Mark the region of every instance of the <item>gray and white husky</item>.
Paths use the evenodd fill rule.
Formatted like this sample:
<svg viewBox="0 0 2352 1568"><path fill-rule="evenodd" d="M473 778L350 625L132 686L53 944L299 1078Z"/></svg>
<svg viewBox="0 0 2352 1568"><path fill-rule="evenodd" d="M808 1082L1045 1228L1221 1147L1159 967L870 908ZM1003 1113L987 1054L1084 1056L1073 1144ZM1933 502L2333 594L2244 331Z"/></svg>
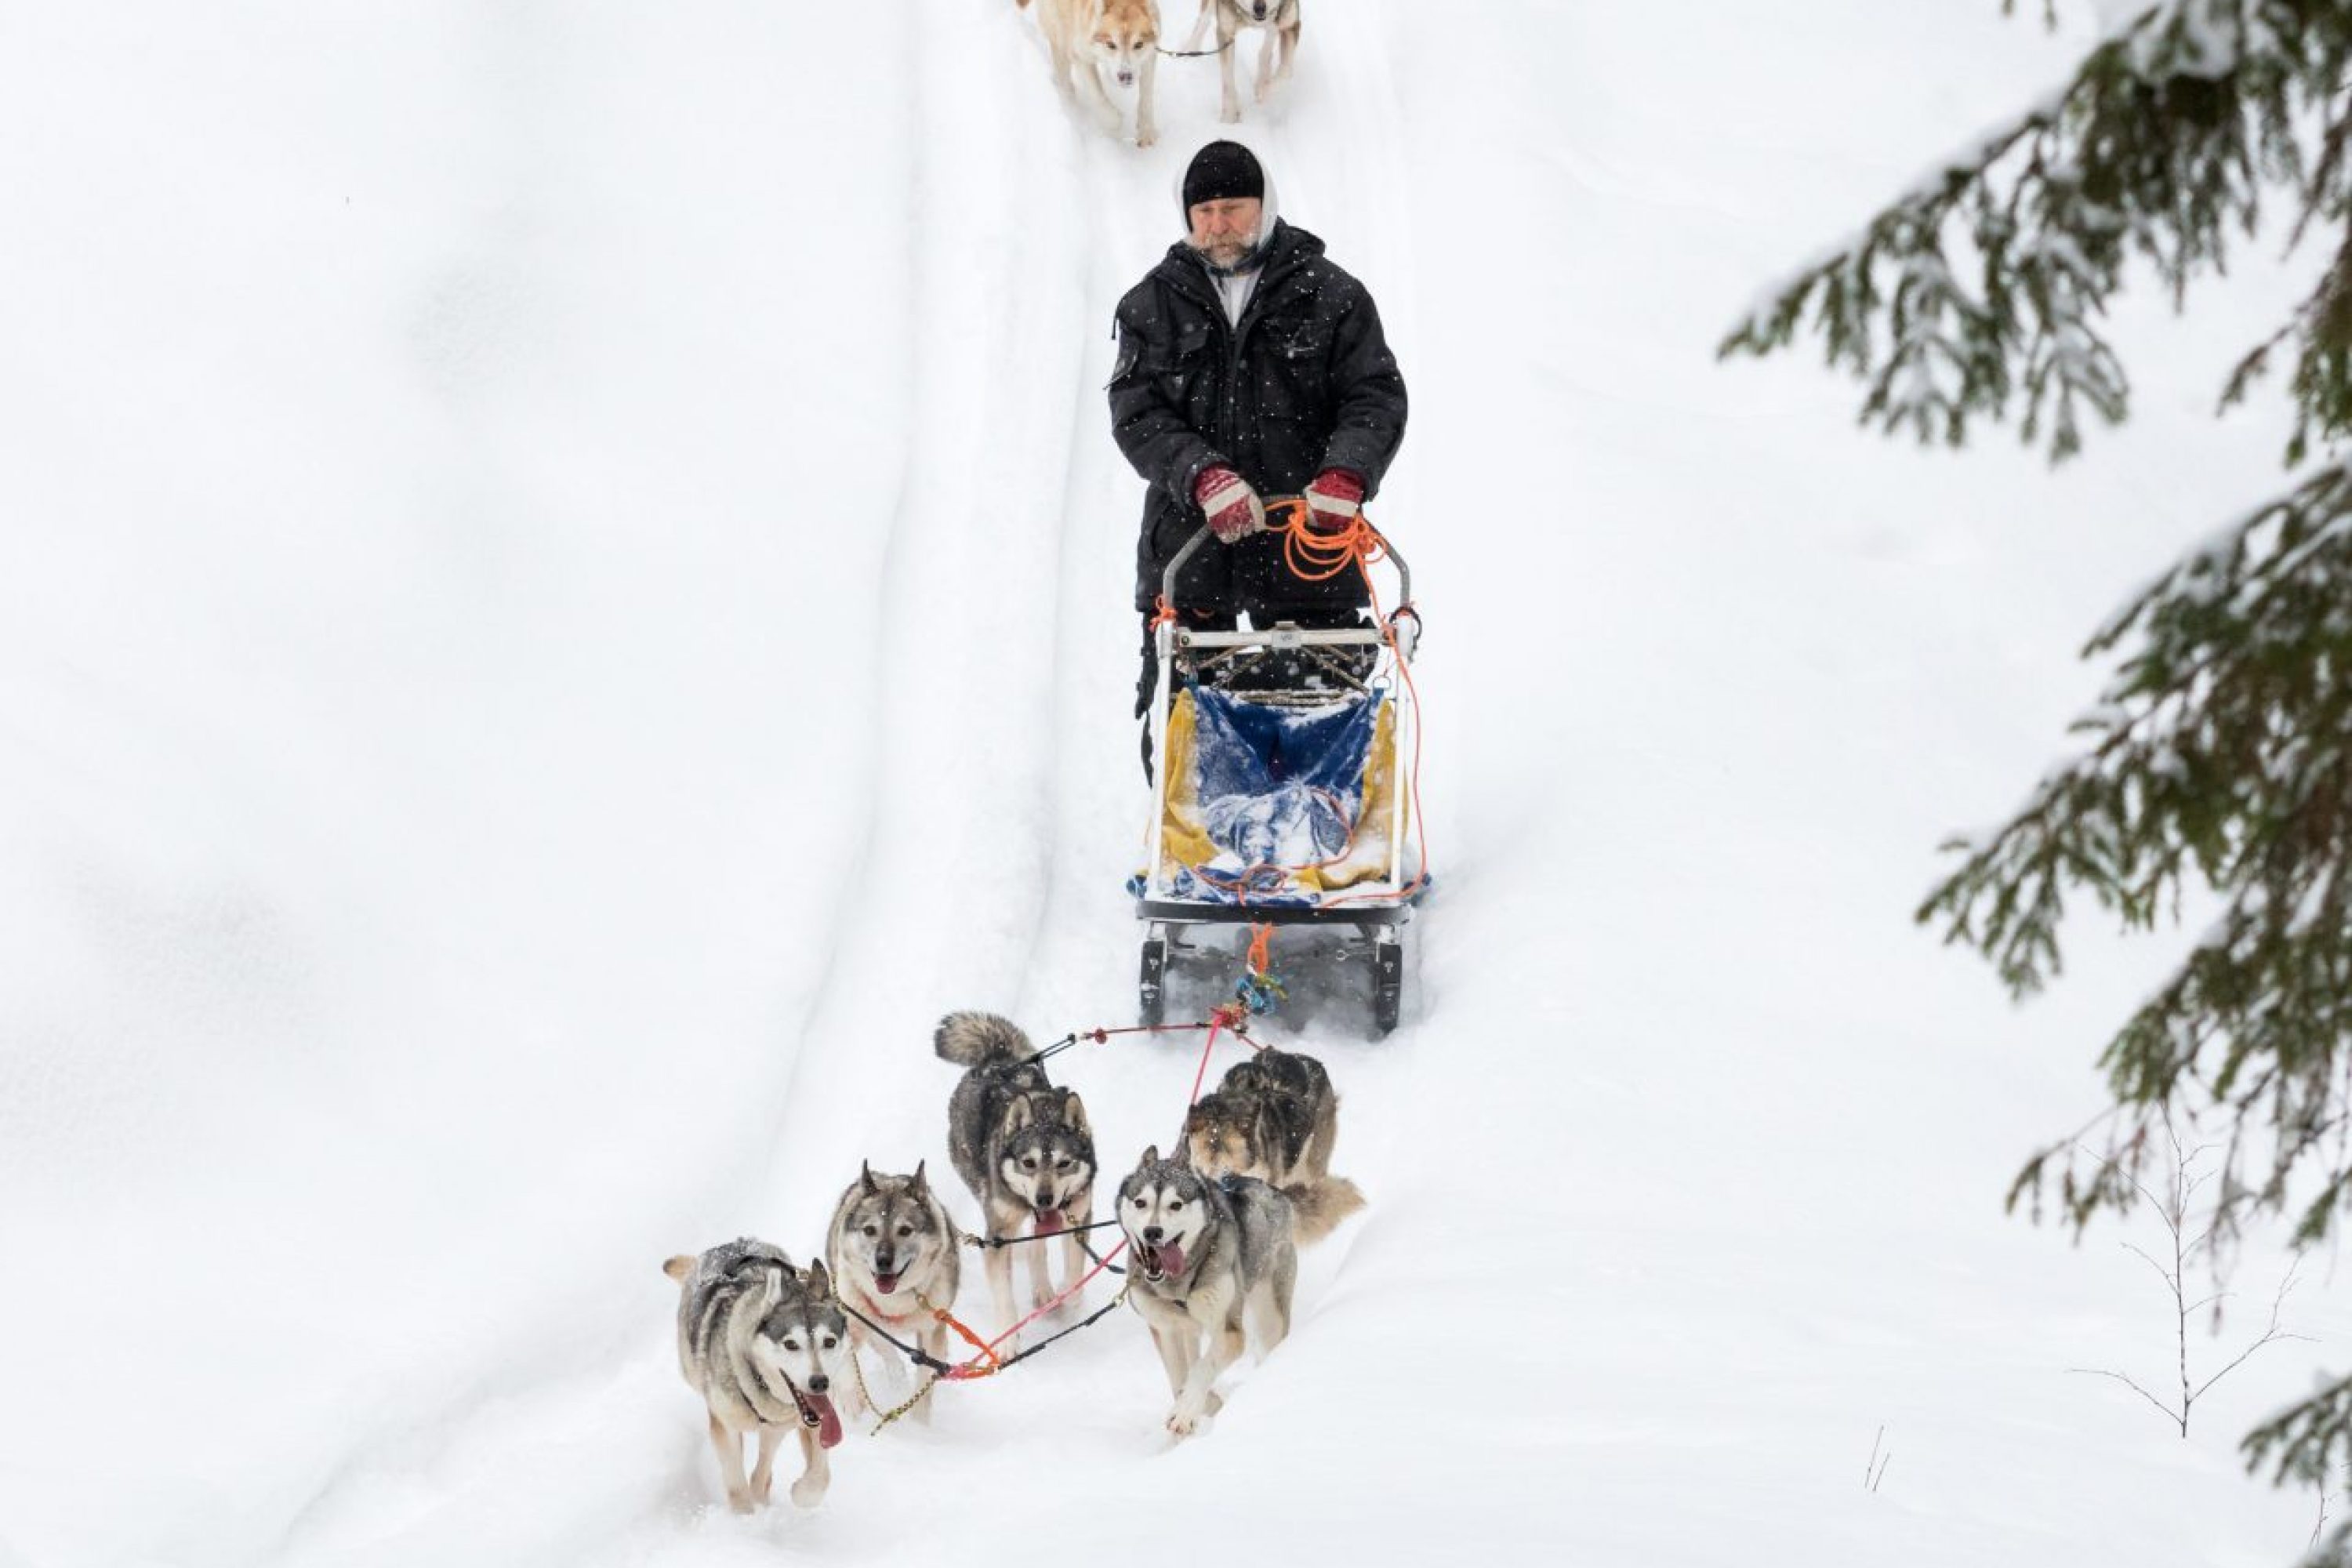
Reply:
<svg viewBox="0 0 2352 1568"><path fill-rule="evenodd" d="M949 1143L951 1162L980 1205L989 1237L1008 1238L1026 1230L1034 1237L1065 1236L1058 1248L1043 1239L1028 1246L1033 1306L1042 1307L1055 1297L1048 1252L1062 1252L1066 1285L1079 1279L1085 1261L1078 1228L1091 1222L1096 1155L1083 1104L1075 1091L1051 1086L1029 1040L1019 1027L998 1015L967 1011L947 1015L935 1032L934 1047L940 1058L967 1068L952 1094L949 1110ZM999 1321L1013 1321L1011 1247L991 1247L986 1268Z"/></svg>
<svg viewBox="0 0 2352 1568"><path fill-rule="evenodd" d="M680 1367L687 1383L706 1401L711 1439L730 1506L742 1513L769 1500L775 1451L786 1431L797 1433L804 1457L804 1471L790 1489L793 1502L810 1509L819 1504L829 1483L828 1451L841 1441L842 1426L829 1394L835 1380L848 1369L847 1318L832 1296L825 1267L814 1262L803 1275L778 1247L744 1237L694 1256L677 1255L667 1260L664 1271L682 1287L677 1322ZM757 1459L748 1483L742 1470L743 1436L757 1434Z"/></svg>
<svg viewBox="0 0 2352 1568"><path fill-rule="evenodd" d="M1234 79L1234 60L1239 32L1247 27L1264 28L1265 33L1257 61L1255 98L1262 105L1267 100L1274 82L1290 77L1301 29L1300 0L1203 0L1187 49L1198 49L1213 17L1217 34L1223 93L1220 121L1236 124L1242 116ZM1275 62L1277 47L1280 55L1278 69Z"/></svg>
<svg viewBox="0 0 2352 1568"><path fill-rule="evenodd" d="M1353 1182L1329 1174L1329 1161L1336 1140L1339 1098L1322 1064L1309 1056L1268 1048L1232 1066L1216 1089L1202 1098L1187 1113L1184 1132L1188 1162L1205 1175L1250 1175L1279 1189L1295 1205L1296 1239L1302 1246L1319 1240L1365 1203Z"/></svg>
<svg viewBox="0 0 2352 1568"><path fill-rule="evenodd" d="M1117 1215L1131 1246L1129 1298L1150 1327L1170 1379L1174 1403L1165 1426L1176 1437L1189 1436L1223 1405L1213 1384L1254 1338L1261 1358L1279 1344L1288 1332L1297 1268L1292 1205L1280 1192L1252 1177L1210 1177L1192 1168L1181 1149L1175 1160L1162 1160L1155 1144L1119 1185Z"/></svg>
<svg viewBox="0 0 2352 1568"><path fill-rule="evenodd" d="M952 1307L960 1282L959 1236L943 1205L928 1186L924 1166L919 1163L912 1175L875 1174L867 1164L841 1196L827 1233L826 1255L835 1292L842 1302L902 1341L911 1341L937 1360L948 1359L949 1330L930 1317L929 1309ZM849 1321L853 1357L875 1339L870 1330L854 1318ZM927 1391L914 1412L918 1420L928 1420L931 1403Z"/></svg>

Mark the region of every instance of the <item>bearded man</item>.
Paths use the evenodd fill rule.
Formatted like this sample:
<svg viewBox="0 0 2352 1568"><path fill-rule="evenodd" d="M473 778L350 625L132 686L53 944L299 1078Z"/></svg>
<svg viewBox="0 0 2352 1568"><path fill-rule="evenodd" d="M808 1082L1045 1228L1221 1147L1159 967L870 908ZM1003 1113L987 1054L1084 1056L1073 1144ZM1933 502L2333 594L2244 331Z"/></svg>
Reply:
<svg viewBox="0 0 2352 1568"><path fill-rule="evenodd" d="M1114 439L1148 485L1138 546L1135 605L1147 620L1138 716L1148 711L1157 672L1150 628L1167 564L1205 521L1220 546L1196 552L1175 585L1173 606L1187 626L1233 630L1244 613L1258 629L1284 620L1308 629L1361 626L1368 587L1355 571L1306 582L1286 569L1282 541L1265 531L1265 496L1304 495L1308 527L1342 531L1377 489L1402 439L1407 395L1371 297L1360 281L1328 258L1322 239L1281 219L1259 161L1240 143L1220 140L1202 148L1186 170L1181 197L1189 232L1118 305L1119 353L1108 392Z"/></svg>

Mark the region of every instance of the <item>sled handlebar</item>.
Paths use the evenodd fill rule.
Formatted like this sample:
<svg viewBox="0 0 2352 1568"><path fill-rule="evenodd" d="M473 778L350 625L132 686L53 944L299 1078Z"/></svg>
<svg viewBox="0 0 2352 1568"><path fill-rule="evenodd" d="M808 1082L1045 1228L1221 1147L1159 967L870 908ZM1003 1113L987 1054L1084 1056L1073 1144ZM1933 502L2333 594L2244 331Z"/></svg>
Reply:
<svg viewBox="0 0 2352 1568"><path fill-rule="evenodd" d="M1213 537L1213 530L1204 522L1169 562L1162 577L1161 597L1168 604L1176 604L1176 583L1182 570L1195 553ZM1404 557L1384 535L1381 542L1383 554L1395 566L1402 583L1398 604L1401 608L1412 603L1410 566ZM1300 502L1304 498L1291 496L1265 497L1268 510L1285 502Z"/></svg>

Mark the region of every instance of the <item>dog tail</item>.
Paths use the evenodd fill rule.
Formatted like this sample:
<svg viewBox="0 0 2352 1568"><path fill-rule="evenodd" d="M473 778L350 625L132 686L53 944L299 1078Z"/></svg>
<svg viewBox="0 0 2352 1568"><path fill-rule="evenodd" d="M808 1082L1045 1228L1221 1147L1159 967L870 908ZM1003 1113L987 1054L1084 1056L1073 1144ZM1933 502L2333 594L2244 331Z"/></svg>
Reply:
<svg viewBox="0 0 2352 1568"><path fill-rule="evenodd" d="M1017 1059L1029 1056L1034 1048L1025 1034L1008 1019L988 1012L961 1011L946 1015L935 1031L934 1045L937 1055L953 1064L969 1068L1000 1058Z"/></svg>
<svg viewBox="0 0 2352 1568"><path fill-rule="evenodd" d="M1309 1245L1330 1234L1344 1219L1366 1206L1366 1199L1355 1184L1345 1177L1328 1177L1286 1186L1279 1189L1294 1206L1294 1238L1298 1245Z"/></svg>

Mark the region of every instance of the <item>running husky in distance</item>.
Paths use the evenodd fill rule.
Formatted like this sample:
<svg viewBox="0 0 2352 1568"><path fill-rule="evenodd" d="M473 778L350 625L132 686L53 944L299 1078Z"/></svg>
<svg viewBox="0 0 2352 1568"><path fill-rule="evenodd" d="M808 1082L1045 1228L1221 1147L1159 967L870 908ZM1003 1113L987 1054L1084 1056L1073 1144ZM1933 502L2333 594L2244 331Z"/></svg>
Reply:
<svg viewBox="0 0 2352 1568"><path fill-rule="evenodd" d="M944 1206L928 1186L924 1166L919 1163L912 1175L875 1174L867 1164L839 1199L827 1234L826 1255L835 1290L842 1303L901 1340L910 1340L933 1358L945 1362L950 1350L949 1329L930 1317L929 1309L951 1307L960 1283L959 1236ZM849 1329L853 1358L875 1338L872 1331L853 1317ZM918 1420L929 1421L930 1402L928 1384L914 1413Z"/></svg>
<svg viewBox="0 0 2352 1568"><path fill-rule="evenodd" d="M989 1237L1008 1239L1023 1232L1042 1237L1062 1233L1062 1245L1041 1241L1028 1246L1033 1307L1042 1308L1055 1298L1048 1252L1062 1252L1066 1281L1076 1283L1085 1265L1079 1228L1091 1221L1096 1154L1083 1105L1076 1092L1051 1087L1026 1035L1009 1020L982 1011L947 1015L935 1032L934 1049L943 1059L968 1068L953 1092L949 1109L949 1142L951 1163L979 1204ZM987 1274L1000 1321L1013 1321L1012 1248L998 1247L988 1251Z"/></svg>
<svg viewBox="0 0 2352 1568"><path fill-rule="evenodd" d="M1339 1098L1321 1062L1305 1055L1267 1048L1229 1068L1218 1089L1202 1098L1187 1114L1184 1130L1186 1157L1194 1169L1208 1176L1247 1175L1276 1188L1295 1205L1296 1240L1302 1246L1317 1242L1365 1204L1362 1194L1351 1181L1329 1175L1328 1165L1336 1137Z"/></svg>
<svg viewBox="0 0 2352 1568"><path fill-rule="evenodd" d="M1153 96L1160 42L1160 19L1156 0L1040 0L1038 22L1047 46L1055 86L1066 99L1073 99L1077 84L1088 89L1095 110L1115 136L1125 117L1104 83L1107 72L1120 89L1136 90L1135 137L1137 146L1149 149L1157 140ZM1024 9L1030 0L1017 0Z"/></svg>
<svg viewBox="0 0 2352 1568"><path fill-rule="evenodd" d="M1234 79L1234 58L1239 33L1244 28L1256 27L1266 30L1257 61L1255 99L1262 106L1268 100L1274 82L1290 78L1301 28L1300 0L1203 0L1187 49L1197 51L1213 17L1215 23L1223 93L1220 119L1224 124L1239 123L1242 114ZM1280 55L1278 69L1274 62L1278 46Z"/></svg>
<svg viewBox="0 0 2352 1568"><path fill-rule="evenodd" d="M1288 1333L1297 1263L1291 1201L1261 1181L1237 1175L1213 1179L1192 1169L1180 1149L1176 1159L1162 1161L1154 1144L1120 1184L1117 1214L1132 1249L1129 1297L1150 1328L1169 1377L1174 1404L1164 1424L1176 1437L1189 1436L1223 1405L1213 1384L1255 1338L1260 1357L1271 1352Z"/></svg>
<svg viewBox="0 0 2352 1568"><path fill-rule="evenodd" d="M789 1490L794 1504L814 1509L830 1484L828 1451L841 1441L842 1426L828 1391L848 1361L847 1319L831 1294L825 1267L816 1262L803 1275L779 1248L746 1237L693 1255L672 1256L663 1268L682 1288L677 1323L680 1368L687 1382L706 1402L710 1436L730 1506L740 1513L769 1501L775 1452L786 1430L797 1432L804 1458L803 1473ZM742 1438L757 1434L757 1461L747 1483L742 1468Z"/></svg>

